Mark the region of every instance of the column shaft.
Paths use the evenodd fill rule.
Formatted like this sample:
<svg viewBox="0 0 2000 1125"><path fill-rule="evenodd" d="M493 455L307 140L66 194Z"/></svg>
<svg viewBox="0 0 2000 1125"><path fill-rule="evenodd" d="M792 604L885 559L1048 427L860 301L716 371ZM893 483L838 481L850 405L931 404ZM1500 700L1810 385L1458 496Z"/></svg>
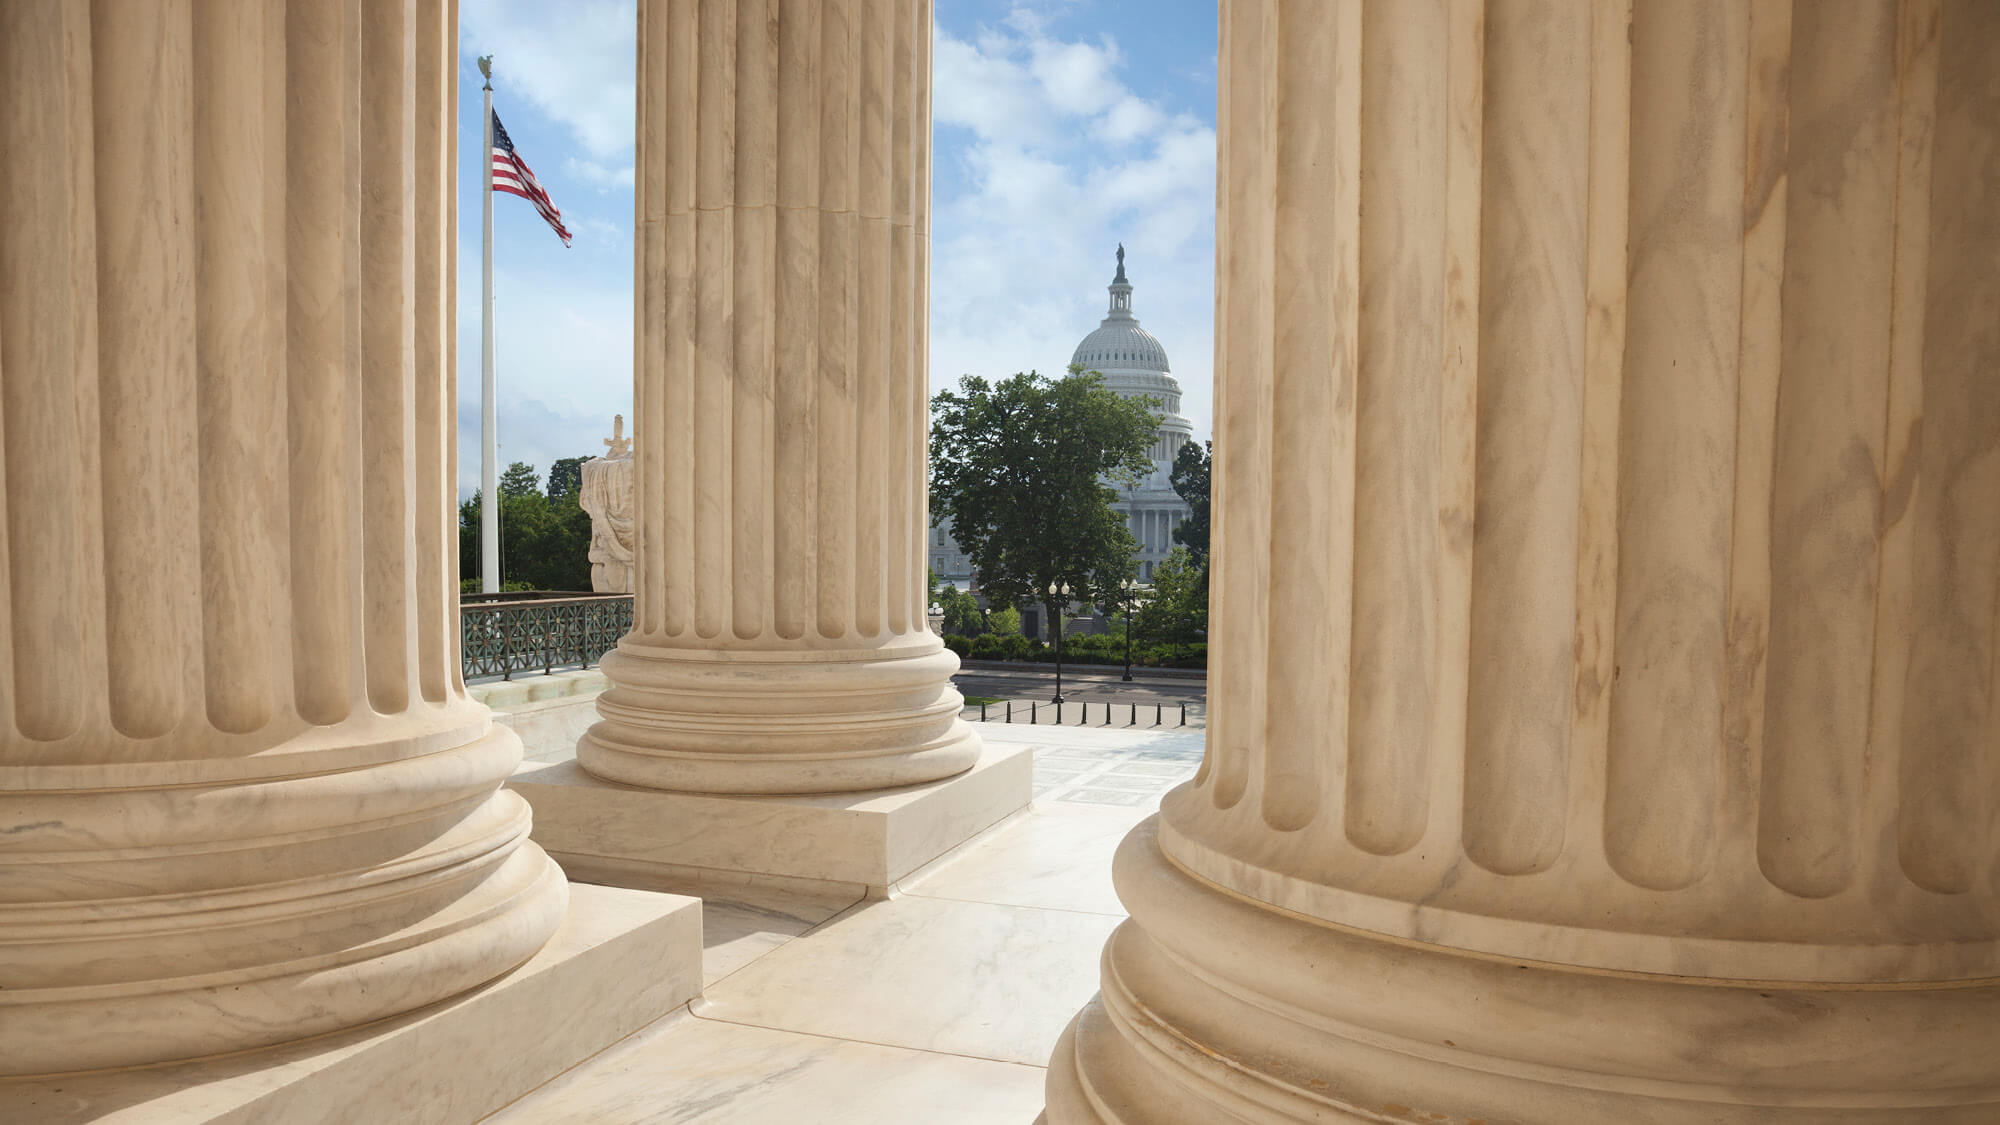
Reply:
<svg viewBox="0 0 2000 1125"><path fill-rule="evenodd" d="M649 0L640 8L636 399L637 561L635 628L603 665L612 686L599 701L603 719L579 745L579 762L604 778L663 788L731 792L803 792L861 789L931 780L966 769L979 753L949 680L957 661L924 624L928 149L930 7L920 0L845 0L823 4L773 0Z"/></svg>
<svg viewBox="0 0 2000 1125"><path fill-rule="evenodd" d="M456 551L451 525L451 250L455 13L413 0L145 4L31 3L0 8L0 138L16 170L0 180L0 459L6 507L0 530L0 947L0 1074L49 1073L199 1056L318 1034L411 1009L478 985L528 958L554 929L567 898L560 872L528 841L526 804L497 788L520 758L519 742L463 693L455 641Z"/></svg>
<svg viewBox="0 0 2000 1125"><path fill-rule="evenodd" d="M1767 3L1225 0L1222 21L1213 701L1206 762L1119 855L1120 889L1134 918L1110 941L1101 1006L1087 1009L1051 1071L1051 1121L1318 1120L1975 1121L2000 1113L2000 659L2000 340L1973 307L2000 292L2000 233L1987 195L2000 172L2000 18L1977 2L1906 0L1839 7Z"/></svg>

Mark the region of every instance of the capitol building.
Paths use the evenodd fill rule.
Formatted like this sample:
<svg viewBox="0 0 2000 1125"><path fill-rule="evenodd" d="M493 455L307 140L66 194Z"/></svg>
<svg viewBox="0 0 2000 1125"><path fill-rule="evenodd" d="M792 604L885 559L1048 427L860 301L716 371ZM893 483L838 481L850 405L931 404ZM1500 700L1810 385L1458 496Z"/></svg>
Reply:
<svg viewBox="0 0 2000 1125"><path fill-rule="evenodd" d="M1159 340L1141 326L1133 311L1133 287L1125 272L1123 245L1118 246L1116 274L1108 287L1109 306L1100 326L1082 338L1069 363L1102 375L1107 388L1124 397L1150 399L1159 420L1148 474L1131 486L1115 481L1120 497L1112 506L1123 515L1138 545L1135 557L1140 581L1150 583L1155 567L1174 550L1173 531L1192 511L1171 485L1170 472L1178 451L1194 437L1191 423L1180 413L1182 389L1170 370L1167 354ZM943 525L931 529L930 565L939 578L963 585L974 576L971 561Z"/></svg>

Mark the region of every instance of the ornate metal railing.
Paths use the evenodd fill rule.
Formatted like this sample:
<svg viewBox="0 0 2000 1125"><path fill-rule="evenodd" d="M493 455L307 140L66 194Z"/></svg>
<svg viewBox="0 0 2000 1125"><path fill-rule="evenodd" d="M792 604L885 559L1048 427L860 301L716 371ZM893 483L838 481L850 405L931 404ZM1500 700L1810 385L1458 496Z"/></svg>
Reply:
<svg viewBox="0 0 2000 1125"><path fill-rule="evenodd" d="M547 672L573 666L590 667L632 627L634 598L630 594L516 593L468 595L461 598L460 622L463 675L467 681L496 675L508 680L515 671Z"/></svg>

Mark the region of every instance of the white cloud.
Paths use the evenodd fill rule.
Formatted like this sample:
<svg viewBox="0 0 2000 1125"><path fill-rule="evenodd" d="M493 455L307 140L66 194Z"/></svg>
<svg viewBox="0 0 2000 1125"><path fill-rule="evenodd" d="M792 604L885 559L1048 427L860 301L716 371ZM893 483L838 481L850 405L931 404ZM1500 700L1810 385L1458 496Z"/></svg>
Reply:
<svg viewBox="0 0 2000 1125"><path fill-rule="evenodd" d="M632 417L632 303L628 280L622 288L617 277L598 283L569 282L554 288L542 278L495 268L495 364L501 465L524 460L545 474L552 460L599 451L615 413ZM479 398L481 375L479 261L477 248L461 256L459 296L459 495L468 496L480 481ZM588 239L614 224L590 222L577 232ZM628 235L614 227L610 234L623 240Z"/></svg>
<svg viewBox="0 0 2000 1125"><path fill-rule="evenodd" d="M550 118L568 126L591 155L604 162L633 150L635 111L636 4L631 0L567 0L558 7L534 0L474 0L461 8L461 50L466 56L494 54L495 91L501 98L518 92Z"/></svg>
<svg viewBox="0 0 2000 1125"><path fill-rule="evenodd" d="M601 191L617 188L631 188L635 186L635 166L628 164L616 169L596 162L575 157L565 160L565 169L572 176L593 184Z"/></svg>
<svg viewBox="0 0 2000 1125"><path fill-rule="evenodd" d="M950 385L966 372L992 377L1030 368L1060 373L1078 340L1102 318L1116 243L1127 244L1137 315L1165 346L1184 393L1182 410L1204 435L1210 427L1211 403L1215 133L1205 122L1137 95L1119 77L1125 58L1114 38L1058 41L1038 13L1018 7L1001 25L961 39L940 31L935 48L936 163L943 170L934 194L931 315L933 387Z"/></svg>

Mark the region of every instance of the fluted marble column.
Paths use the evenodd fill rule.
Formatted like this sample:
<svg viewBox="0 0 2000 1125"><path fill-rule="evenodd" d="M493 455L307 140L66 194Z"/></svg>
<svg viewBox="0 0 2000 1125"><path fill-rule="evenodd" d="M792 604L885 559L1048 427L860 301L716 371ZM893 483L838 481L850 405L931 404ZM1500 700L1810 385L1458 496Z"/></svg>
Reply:
<svg viewBox="0 0 2000 1125"><path fill-rule="evenodd" d="M1222 8L1213 700L1205 765L1120 849L1116 881L1132 917L1106 945L1102 991L1057 1049L1049 1084L1050 1121L1987 1122L2000 1118L2000 688L2000 210L2000 8L1974 0L1839 3L1225 0Z"/></svg>
<svg viewBox="0 0 2000 1125"><path fill-rule="evenodd" d="M636 390L637 525L634 629L602 664L611 685L598 702L603 718L579 744L579 763L615 781L679 790L763 793L856 790L934 780L969 768L980 752L949 678L958 661L926 627L924 597L930 8L927 0L648 0L640 6Z"/></svg>
<svg viewBox="0 0 2000 1125"><path fill-rule="evenodd" d="M465 695L456 660L452 357L455 8L414 0L253 0L131 4L30 0L0 7L0 448L5 505L0 531L0 1057L0 1074L52 1073L205 1055L314 1035L408 1010L481 984L527 959L555 929L568 897L562 875L529 839L526 804L498 787L521 757L518 740Z"/></svg>

